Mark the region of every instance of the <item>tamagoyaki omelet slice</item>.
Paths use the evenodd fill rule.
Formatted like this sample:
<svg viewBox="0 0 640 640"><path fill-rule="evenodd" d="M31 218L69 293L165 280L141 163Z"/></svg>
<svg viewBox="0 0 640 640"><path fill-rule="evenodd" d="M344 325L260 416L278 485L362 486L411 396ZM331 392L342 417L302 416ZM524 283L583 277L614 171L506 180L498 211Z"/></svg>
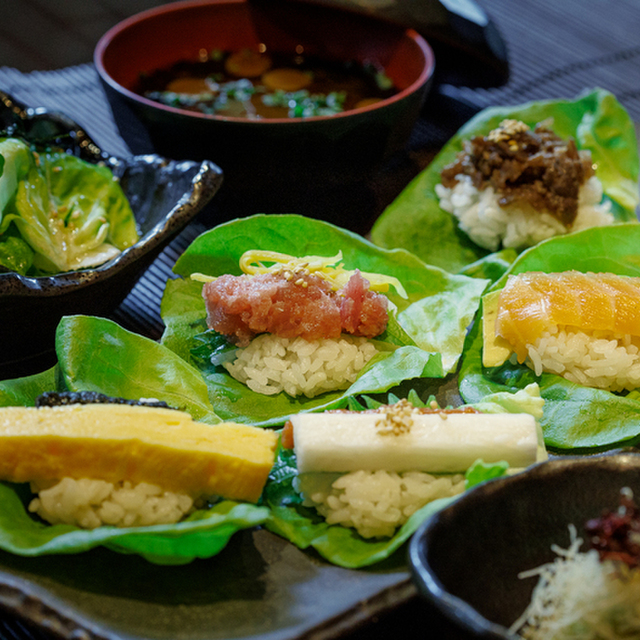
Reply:
<svg viewBox="0 0 640 640"><path fill-rule="evenodd" d="M53 407L5 407L0 409L0 479L15 482L59 480L64 477L101 479L110 482L129 481L133 483L146 482L158 485L165 490L186 493L194 497L213 496L255 502L259 499L274 461L277 436L273 431L232 423L209 425L194 421L188 413L171 409L120 404L73 404Z"/></svg>

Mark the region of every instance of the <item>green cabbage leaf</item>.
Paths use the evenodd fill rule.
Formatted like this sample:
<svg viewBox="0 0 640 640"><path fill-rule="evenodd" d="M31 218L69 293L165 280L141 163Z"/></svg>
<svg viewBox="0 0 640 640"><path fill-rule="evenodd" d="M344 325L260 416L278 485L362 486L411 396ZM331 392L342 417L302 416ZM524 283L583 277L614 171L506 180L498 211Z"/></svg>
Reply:
<svg viewBox="0 0 640 640"><path fill-rule="evenodd" d="M100 265L114 257L139 239L135 218L124 192L108 167L89 163L62 151L46 150L35 153L21 140L9 138L0 141L0 157L4 158L0 182L0 262L5 268L33 275L29 271L33 263L34 275L66 272ZM26 262L22 254L28 247L32 253L32 259ZM16 245L16 238L20 238L21 246Z"/></svg>

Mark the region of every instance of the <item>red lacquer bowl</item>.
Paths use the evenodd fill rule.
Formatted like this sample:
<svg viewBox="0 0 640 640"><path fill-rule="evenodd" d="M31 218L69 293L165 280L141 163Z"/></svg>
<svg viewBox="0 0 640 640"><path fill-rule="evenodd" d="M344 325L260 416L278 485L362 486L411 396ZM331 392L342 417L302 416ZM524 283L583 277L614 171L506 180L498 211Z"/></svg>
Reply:
<svg viewBox="0 0 640 640"><path fill-rule="evenodd" d="M121 132L134 151L140 131L146 131L156 152L175 159L212 159L224 169L226 183L246 188L260 184L299 184L318 180L345 181L361 178L404 146L407 142L429 88L434 69L434 57L428 43L414 31L378 19L309 2L285 0L191 0L164 5L136 15L116 25L102 37L96 47L94 60ZM156 103L133 92L139 73L168 67L181 59L197 60L200 51L254 49L261 43L270 51L291 52L300 44L307 53L331 59L377 60L400 90L398 94L373 105L327 117L258 120L206 115Z"/></svg>

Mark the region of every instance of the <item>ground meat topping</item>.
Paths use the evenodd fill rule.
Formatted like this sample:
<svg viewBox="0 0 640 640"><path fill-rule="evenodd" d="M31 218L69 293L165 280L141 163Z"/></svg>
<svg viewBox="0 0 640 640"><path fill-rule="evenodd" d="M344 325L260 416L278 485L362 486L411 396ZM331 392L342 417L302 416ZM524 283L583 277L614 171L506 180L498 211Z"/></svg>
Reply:
<svg viewBox="0 0 640 640"><path fill-rule="evenodd" d="M453 189L461 175L469 176L475 188L482 189L492 185L498 196L501 207L516 202L529 204L537 211L547 211L569 228L577 216L579 189L594 173L590 151L578 150L573 139L563 140L543 124L538 124L533 131L524 123L514 120L505 120L485 137L477 136L464 142L463 151L458 154L455 161L444 168L441 173L442 185Z"/></svg>
<svg viewBox="0 0 640 640"><path fill-rule="evenodd" d="M384 332L388 319L388 299L383 295L370 291L368 281L356 271L344 287L336 292L327 281L315 275L302 271L294 275L286 272L236 276L224 275L204 285L203 294L207 310L207 326L227 336L241 346L246 346L255 335L267 332L286 339L300 337L310 340L339 338L342 332L372 338Z"/></svg>

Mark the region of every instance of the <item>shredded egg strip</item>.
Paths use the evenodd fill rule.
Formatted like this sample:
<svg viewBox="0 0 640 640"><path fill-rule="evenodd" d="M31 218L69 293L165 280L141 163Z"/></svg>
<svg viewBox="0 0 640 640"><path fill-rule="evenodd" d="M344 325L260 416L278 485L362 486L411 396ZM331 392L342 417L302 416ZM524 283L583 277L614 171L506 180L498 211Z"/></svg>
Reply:
<svg viewBox="0 0 640 640"><path fill-rule="evenodd" d="M344 269L341 250L333 257L312 256L296 257L281 253L271 251L249 250L242 255L239 262L240 268L244 274L253 275L270 273L276 274L288 271L295 274L304 271L322 278L331 284L333 290L337 290L343 287L356 271ZM403 299L407 299L407 294L403 286L397 278L380 274L360 271L361 275L369 281L371 290L386 293L391 285ZM193 273L190 278L205 283L216 279L200 273Z"/></svg>

